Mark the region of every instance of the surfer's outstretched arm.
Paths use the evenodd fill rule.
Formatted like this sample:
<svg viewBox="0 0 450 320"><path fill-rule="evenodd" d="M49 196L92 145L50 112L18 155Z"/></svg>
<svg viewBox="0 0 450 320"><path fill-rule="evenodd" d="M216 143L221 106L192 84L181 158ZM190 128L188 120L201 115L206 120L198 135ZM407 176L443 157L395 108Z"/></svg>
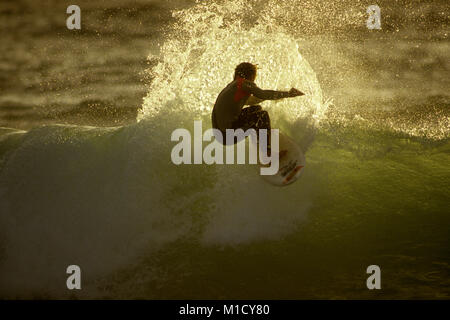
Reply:
<svg viewBox="0 0 450 320"><path fill-rule="evenodd" d="M245 90L257 98L261 99L262 100L275 100L292 97L296 97L299 96L304 95L302 92L294 88L293 88L289 91L264 90L257 87L255 83L251 81L244 81L243 85L243 89Z"/></svg>

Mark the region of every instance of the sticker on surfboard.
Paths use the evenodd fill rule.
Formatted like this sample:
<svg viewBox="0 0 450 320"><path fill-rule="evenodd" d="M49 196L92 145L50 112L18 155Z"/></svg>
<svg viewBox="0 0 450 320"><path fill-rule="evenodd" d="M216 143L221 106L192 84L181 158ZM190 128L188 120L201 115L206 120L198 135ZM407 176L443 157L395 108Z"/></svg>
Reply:
<svg viewBox="0 0 450 320"><path fill-rule="evenodd" d="M288 151L279 159L279 169L277 173L273 175L260 175L264 180L271 184L279 186L285 186L290 184L296 181L301 175L304 169L305 165L305 158L303 153L298 145L289 137L283 133L279 132L279 151L284 150Z"/></svg>

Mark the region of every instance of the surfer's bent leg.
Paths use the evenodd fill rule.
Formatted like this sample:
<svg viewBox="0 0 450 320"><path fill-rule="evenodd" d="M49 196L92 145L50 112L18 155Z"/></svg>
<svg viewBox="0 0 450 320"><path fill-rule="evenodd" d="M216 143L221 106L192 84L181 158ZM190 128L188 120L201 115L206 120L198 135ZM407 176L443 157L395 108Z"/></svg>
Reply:
<svg viewBox="0 0 450 320"><path fill-rule="evenodd" d="M270 149L271 145L270 140L271 129L270 118L268 112L263 110L261 106L255 105L243 109L239 115L238 119L233 123L233 129L241 128L245 131L251 128L255 129L257 133L258 140L259 142L259 129L267 129L267 143L268 153L270 156Z"/></svg>

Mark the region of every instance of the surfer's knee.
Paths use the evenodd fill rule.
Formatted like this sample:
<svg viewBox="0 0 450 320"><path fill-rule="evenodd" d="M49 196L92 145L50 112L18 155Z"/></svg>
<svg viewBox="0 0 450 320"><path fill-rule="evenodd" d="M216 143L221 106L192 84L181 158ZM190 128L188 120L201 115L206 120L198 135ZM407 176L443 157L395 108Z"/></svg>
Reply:
<svg viewBox="0 0 450 320"><path fill-rule="evenodd" d="M270 117L268 112L264 110L263 110L259 113L261 114L261 118L263 121L265 125L266 126L270 126Z"/></svg>
<svg viewBox="0 0 450 320"><path fill-rule="evenodd" d="M259 105L254 105L250 106L244 109L247 109L249 113L250 112L258 112L262 111L262 107Z"/></svg>

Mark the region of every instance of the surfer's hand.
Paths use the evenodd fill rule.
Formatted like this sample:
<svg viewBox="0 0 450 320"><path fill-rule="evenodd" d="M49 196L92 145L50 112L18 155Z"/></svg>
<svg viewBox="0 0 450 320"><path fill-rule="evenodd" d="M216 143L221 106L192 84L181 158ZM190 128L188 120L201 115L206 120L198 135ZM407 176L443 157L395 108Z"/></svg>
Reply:
<svg viewBox="0 0 450 320"><path fill-rule="evenodd" d="M304 95L304 93L294 88L291 88L289 92L290 97L295 97L299 96Z"/></svg>

